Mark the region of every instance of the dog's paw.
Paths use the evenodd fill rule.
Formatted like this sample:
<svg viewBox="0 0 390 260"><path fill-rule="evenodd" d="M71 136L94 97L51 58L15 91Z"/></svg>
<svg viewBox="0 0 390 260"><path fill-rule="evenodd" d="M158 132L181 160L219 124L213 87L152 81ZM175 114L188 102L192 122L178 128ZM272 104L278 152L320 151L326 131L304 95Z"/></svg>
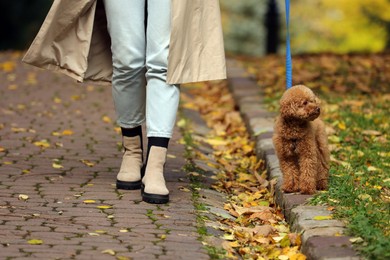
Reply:
<svg viewBox="0 0 390 260"><path fill-rule="evenodd" d="M328 181L326 180L321 180L317 182L317 189L320 190L326 190L328 186Z"/></svg>
<svg viewBox="0 0 390 260"><path fill-rule="evenodd" d="M292 193L297 191L297 189L294 189L293 185L283 184L282 186L282 190L286 193Z"/></svg>
<svg viewBox="0 0 390 260"><path fill-rule="evenodd" d="M314 194L316 192L316 188L315 187L305 186L301 186L299 191L300 191L301 194L310 195Z"/></svg>

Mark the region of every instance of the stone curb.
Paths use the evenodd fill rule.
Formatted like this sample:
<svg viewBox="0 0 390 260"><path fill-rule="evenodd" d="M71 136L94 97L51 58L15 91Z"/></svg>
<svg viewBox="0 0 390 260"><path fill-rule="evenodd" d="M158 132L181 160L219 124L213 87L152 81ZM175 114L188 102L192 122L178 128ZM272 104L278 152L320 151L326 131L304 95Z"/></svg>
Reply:
<svg viewBox="0 0 390 260"><path fill-rule="evenodd" d="M277 204L282 208L287 220L295 232L302 232L302 252L310 259L321 259L326 260L345 259L361 259L353 248L348 236L344 236L345 226L343 222L331 219L325 220L315 220L314 216L328 216L332 213L322 206L309 206L306 202L311 197L310 195L290 194L286 194L281 190L282 176L279 166L279 162L275 154L272 140L273 128L275 114L268 112L264 104L260 89L255 80L234 60L227 60L228 83L229 88L238 106L250 134L255 141L256 145L256 152L258 157L265 160L268 174L270 179L277 179L275 191Z"/></svg>

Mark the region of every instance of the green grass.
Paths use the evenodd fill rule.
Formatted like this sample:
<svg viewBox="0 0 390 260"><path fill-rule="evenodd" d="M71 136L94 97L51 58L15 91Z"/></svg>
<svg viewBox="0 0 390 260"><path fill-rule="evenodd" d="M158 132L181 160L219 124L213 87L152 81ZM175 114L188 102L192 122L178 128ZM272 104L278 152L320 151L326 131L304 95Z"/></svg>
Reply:
<svg viewBox="0 0 390 260"><path fill-rule="evenodd" d="M336 147L332 152L332 156L340 163L332 163L330 174L330 186L328 191L319 194L313 199L313 203L320 204L327 204L335 207L335 217L347 220L349 234L363 239L362 243L356 245L361 252L370 259L390 259L390 253L390 159L390 149L388 133L388 121L390 108L389 104L380 101L376 97L366 98L360 110L344 107L324 117L329 125L333 125L336 132L333 136L338 136L340 140L330 139L330 144ZM359 97L349 96L348 100L355 100Z"/></svg>

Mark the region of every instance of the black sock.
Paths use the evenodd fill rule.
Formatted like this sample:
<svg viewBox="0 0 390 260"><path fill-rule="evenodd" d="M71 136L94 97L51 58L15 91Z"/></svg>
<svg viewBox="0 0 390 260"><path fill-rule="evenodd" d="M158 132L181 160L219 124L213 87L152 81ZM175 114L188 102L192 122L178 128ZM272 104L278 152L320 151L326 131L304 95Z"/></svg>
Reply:
<svg viewBox="0 0 390 260"><path fill-rule="evenodd" d="M140 126L133 128L121 128L122 135L128 137L133 137L138 136L138 135L142 137L142 127Z"/></svg>
<svg viewBox="0 0 390 260"><path fill-rule="evenodd" d="M158 137L148 137L148 146L146 160L146 164L148 159L151 146L156 146L166 148L168 148L168 143L169 145L170 138Z"/></svg>

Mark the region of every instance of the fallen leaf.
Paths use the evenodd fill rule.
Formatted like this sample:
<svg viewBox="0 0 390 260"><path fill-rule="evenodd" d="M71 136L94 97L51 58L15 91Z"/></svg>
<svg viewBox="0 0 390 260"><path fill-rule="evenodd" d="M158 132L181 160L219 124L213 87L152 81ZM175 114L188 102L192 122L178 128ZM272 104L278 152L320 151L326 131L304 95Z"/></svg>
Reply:
<svg viewBox="0 0 390 260"><path fill-rule="evenodd" d="M355 238L351 238L348 240L352 243L359 244L357 243L362 243L365 241L360 237L353 237Z"/></svg>
<svg viewBox="0 0 390 260"><path fill-rule="evenodd" d="M93 167L95 164L95 163L88 160L81 159L80 162L82 162L84 164L89 167Z"/></svg>
<svg viewBox="0 0 390 260"><path fill-rule="evenodd" d="M43 244L43 240L37 239L31 239L27 241L29 243L27 244L34 245L39 245Z"/></svg>
<svg viewBox="0 0 390 260"><path fill-rule="evenodd" d="M112 206L108 205L100 205L102 206L97 206L98 209L109 209L114 208Z"/></svg>
<svg viewBox="0 0 390 260"><path fill-rule="evenodd" d="M47 148L50 147L50 144L47 140L43 139L44 140L34 142L33 144L36 146L43 148Z"/></svg>
<svg viewBox="0 0 390 260"><path fill-rule="evenodd" d="M131 260L131 258L124 256L116 256L116 260Z"/></svg>
<svg viewBox="0 0 390 260"><path fill-rule="evenodd" d="M84 200L83 203L88 204L93 204L97 202L94 200Z"/></svg>
<svg viewBox="0 0 390 260"><path fill-rule="evenodd" d="M313 220L320 220L318 221L324 220L328 220L332 219L332 216L330 215L326 216L317 216L313 217Z"/></svg>
<svg viewBox="0 0 390 260"><path fill-rule="evenodd" d="M365 200L372 201L372 197L368 194L362 194L358 195L358 198L361 200Z"/></svg>
<svg viewBox="0 0 390 260"><path fill-rule="evenodd" d="M366 130L362 131L363 136L364 135L377 136L381 136L382 134L381 132L374 130Z"/></svg>
<svg viewBox="0 0 390 260"><path fill-rule="evenodd" d="M62 135L67 136L72 135L75 133L71 130L70 130L66 129L68 130L63 130Z"/></svg>
<svg viewBox="0 0 390 260"><path fill-rule="evenodd" d="M111 123L113 121L109 118L111 117L105 116L102 117L103 122L107 123Z"/></svg>
<svg viewBox="0 0 390 260"><path fill-rule="evenodd" d="M19 194L18 199L20 200L27 201L29 198L29 196L24 194Z"/></svg>
<svg viewBox="0 0 390 260"><path fill-rule="evenodd" d="M104 254L108 254L114 256L115 256L116 252L114 250L110 249L107 249L100 252Z"/></svg>
<svg viewBox="0 0 390 260"><path fill-rule="evenodd" d="M60 169L64 168L61 164L57 162L53 162L52 165L52 167L56 169Z"/></svg>

